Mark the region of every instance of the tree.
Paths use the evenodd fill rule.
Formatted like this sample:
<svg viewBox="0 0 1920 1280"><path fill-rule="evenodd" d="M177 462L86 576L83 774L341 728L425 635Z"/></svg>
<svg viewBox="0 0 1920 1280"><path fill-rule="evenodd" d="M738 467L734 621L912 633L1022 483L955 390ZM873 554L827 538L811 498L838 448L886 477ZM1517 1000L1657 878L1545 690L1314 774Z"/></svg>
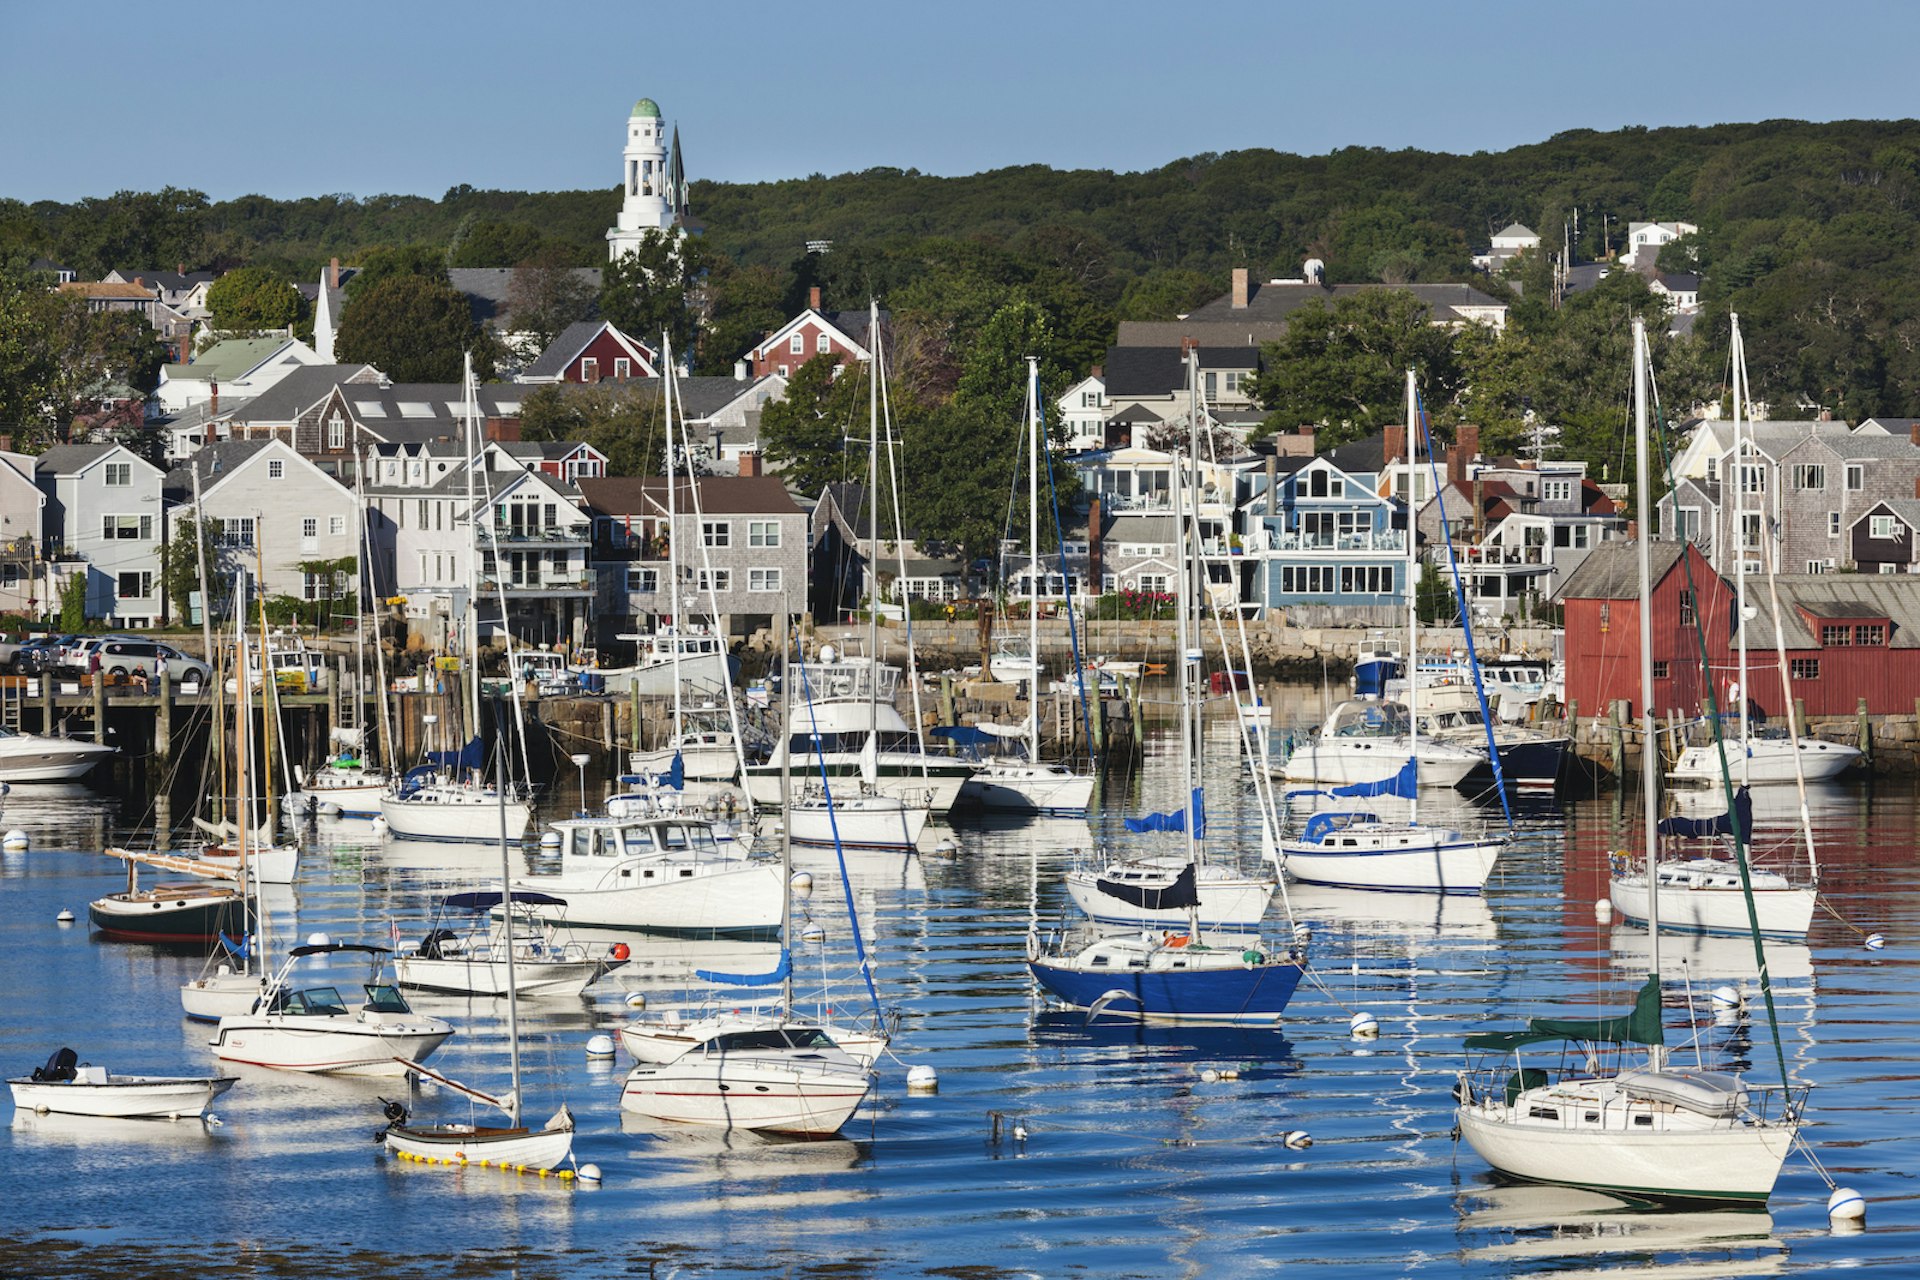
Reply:
<svg viewBox="0 0 1920 1280"><path fill-rule="evenodd" d="M208 288L207 303L215 330L234 333L289 329L308 311L305 301L294 286L266 267L241 267L220 277Z"/></svg>
<svg viewBox="0 0 1920 1280"><path fill-rule="evenodd" d="M991 420L1025 424L1029 356L1038 360L1042 397L1062 393L1072 380L1055 357L1056 340L1051 321L1039 307L1021 298L996 310L971 341L952 395L955 402L974 407Z"/></svg>
<svg viewBox="0 0 1920 1280"><path fill-rule="evenodd" d="M370 363L397 382L459 382L465 351L474 351L476 369L483 378L491 375L491 349L479 344L480 335L465 295L447 285L416 276L400 275L376 283L346 308L337 336L337 354L342 363Z"/></svg>
<svg viewBox="0 0 1920 1280"><path fill-rule="evenodd" d="M1316 300L1291 314L1284 338L1264 348L1265 370L1252 381L1252 396L1269 414L1264 427L1269 431L1316 424L1320 448L1367 436L1384 424L1405 421L1405 370L1416 368L1429 411L1451 405L1464 384L1465 372L1456 356L1454 329L1433 324L1427 306L1407 291L1381 289L1348 295L1329 307Z"/></svg>
<svg viewBox="0 0 1920 1280"><path fill-rule="evenodd" d="M364 254L355 273L344 288L348 304L355 303L375 286L395 276L417 277L443 285L449 285L447 255L443 249L431 244L412 244L396 247L375 247Z"/></svg>
<svg viewBox="0 0 1920 1280"><path fill-rule="evenodd" d="M593 316L597 300L591 285L573 265L564 249L551 248L542 250L515 267L509 280L507 302L514 332L529 334L528 350L520 352L524 359L537 357L566 326Z"/></svg>
<svg viewBox="0 0 1920 1280"><path fill-rule="evenodd" d="M764 456L791 488L815 497L831 482L865 480L867 451L847 447L850 433L865 440L869 390L864 365L843 365L835 354L822 354L810 359L791 376L784 399L767 404L761 411L759 442Z"/></svg>
<svg viewBox="0 0 1920 1280"><path fill-rule="evenodd" d="M635 476L665 474L666 427L658 382L643 382L584 384L549 384L538 387L522 402L521 421L522 439L533 442L563 440L586 442L608 456L609 474Z"/></svg>
<svg viewBox="0 0 1920 1280"><path fill-rule="evenodd" d="M457 230L445 256L450 267L477 268L497 267L526 261L541 252L542 236L538 228L529 224L477 218L464 222Z"/></svg>
<svg viewBox="0 0 1920 1280"><path fill-rule="evenodd" d="M599 303L600 315L631 336L654 345L664 331L671 338L677 358L691 351L695 328L694 289L708 256L700 242L671 231L647 231L639 244L612 262L603 272Z"/></svg>
<svg viewBox="0 0 1920 1280"><path fill-rule="evenodd" d="M209 607L229 593L215 589L213 583L203 585L200 557L203 553L208 576L216 583L225 579L220 551L224 525L218 518L207 517L197 521L187 516L172 530L164 549L161 571L162 587L168 613L182 621L189 620L191 595L197 591L203 591L203 607ZM220 616L217 607L211 616Z"/></svg>
<svg viewBox="0 0 1920 1280"><path fill-rule="evenodd" d="M707 281L708 308L705 327L700 339L697 373L725 376L731 373L734 362L750 351L764 335L782 326L791 314L784 306L785 277L771 266L740 266L722 257L715 262Z"/></svg>
<svg viewBox="0 0 1920 1280"><path fill-rule="evenodd" d="M966 563L992 554L1003 535L1019 433L1018 425L990 416L982 403L957 400L910 415L903 432L904 503L909 524L922 550L954 549Z"/></svg>
<svg viewBox="0 0 1920 1280"><path fill-rule="evenodd" d="M76 416L98 397L98 391L106 383L123 382L140 390L151 390L166 354L143 316L133 312L89 312L83 299L74 294L51 290L15 271L0 268L0 421L14 430L17 447L36 449L67 440Z"/></svg>
<svg viewBox="0 0 1920 1280"><path fill-rule="evenodd" d="M59 604L59 625L63 632L72 633L85 631L88 620L87 611L88 577L91 570L83 565L68 578L62 589Z"/></svg>

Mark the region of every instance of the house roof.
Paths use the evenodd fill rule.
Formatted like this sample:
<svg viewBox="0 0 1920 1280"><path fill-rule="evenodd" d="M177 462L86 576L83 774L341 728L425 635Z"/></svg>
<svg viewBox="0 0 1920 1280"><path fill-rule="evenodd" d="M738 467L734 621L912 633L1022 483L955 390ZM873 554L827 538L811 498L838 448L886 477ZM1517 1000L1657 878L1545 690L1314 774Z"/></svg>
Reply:
<svg viewBox="0 0 1920 1280"><path fill-rule="evenodd" d="M163 492L170 496L191 495L194 469L198 467L203 492L251 458L275 444L275 440L228 440L208 443L175 465L163 479Z"/></svg>
<svg viewBox="0 0 1920 1280"><path fill-rule="evenodd" d="M1775 580L1783 602L1781 635L1787 650L1819 648L1818 634L1806 618L1856 621L1887 618L1892 626L1886 642L1890 648L1920 648L1920 575L1822 574L1814 575L1778 575ZM1771 647L1777 643L1770 610L1762 609L1750 624L1749 647Z"/></svg>
<svg viewBox="0 0 1920 1280"><path fill-rule="evenodd" d="M1231 294L1226 294L1195 309L1189 319L1206 322L1236 320L1281 321L1315 299L1330 305L1338 299L1390 288L1410 293L1429 307L1435 321L1463 319L1460 308L1504 308L1504 303L1464 283L1415 284L1392 286L1377 284L1322 285L1299 282L1250 283L1247 307L1233 308Z"/></svg>
<svg viewBox="0 0 1920 1280"><path fill-rule="evenodd" d="M214 272L204 270L182 273L177 271L146 268L125 269L121 268L110 271L108 275L118 275L123 281L144 280L149 287L158 288L171 293L184 292L201 283L209 283L217 278Z"/></svg>
<svg viewBox="0 0 1920 1280"><path fill-rule="evenodd" d="M1516 221L1510 224L1495 234L1494 239L1504 239L1526 237L1538 238L1537 234L1530 228Z"/></svg>
<svg viewBox="0 0 1920 1280"><path fill-rule="evenodd" d="M36 475L69 475L78 473L121 446L111 443L72 443L52 446L35 457L34 468Z"/></svg>
<svg viewBox="0 0 1920 1280"><path fill-rule="evenodd" d="M91 298L150 301L155 296L151 290L130 283L70 281L57 286L59 290Z"/></svg>
<svg viewBox="0 0 1920 1280"><path fill-rule="evenodd" d="M1325 451L1321 456L1349 475L1378 474L1386 464L1384 430Z"/></svg>
<svg viewBox="0 0 1920 1280"><path fill-rule="evenodd" d="M512 328L510 294L515 268L497 268L450 268L448 274L450 284L468 297L476 322L492 323L501 328ZM602 281L601 268L569 268L579 281L589 287L597 297Z"/></svg>
<svg viewBox="0 0 1920 1280"><path fill-rule="evenodd" d="M447 430L462 423L466 412L466 391L460 383L403 384L399 383L345 382L339 388L363 426L388 439L426 439L444 435ZM482 418L518 418L523 400L533 389L515 384L482 384L475 391L475 409Z"/></svg>
<svg viewBox="0 0 1920 1280"><path fill-rule="evenodd" d="M798 515L803 513L777 476L702 477L697 480L699 505L702 515ZM662 516L666 513L668 490L665 476L586 478L577 482L587 505L598 514L613 516L631 515ZM692 515L694 493L685 477L677 477L674 484L674 502L678 515Z"/></svg>
<svg viewBox="0 0 1920 1280"><path fill-rule="evenodd" d="M1104 541L1135 541L1151 543L1171 544L1178 534L1178 523L1172 515L1121 511L1114 513L1102 535Z"/></svg>
<svg viewBox="0 0 1920 1280"><path fill-rule="evenodd" d="M1179 347L1161 346L1124 347L1116 346L1108 349L1103 367L1107 393L1112 398L1174 394L1185 390L1187 381L1185 357ZM1199 348L1199 363L1202 369L1255 370L1259 364L1259 349L1245 346Z"/></svg>
<svg viewBox="0 0 1920 1280"><path fill-rule="evenodd" d="M238 377L269 361L272 357L296 345L296 340L285 337L228 338L214 343L185 364L168 364L162 367L168 381L199 380L227 381Z"/></svg>
<svg viewBox="0 0 1920 1280"><path fill-rule="evenodd" d="M523 379L558 378L589 345L604 331L611 331L616 338L634 350L634 354L649 366L654 363L654 352L605 320L585 320L575 322L562 331L535 360L522 371Z"/></svg>
<svg viewBox="0 0 1920 1280"><path fill-rule="evenodd" d="M1639 595L1638 542L1616 540L1603 542L1591 550L1569 577L1560 593L1562 599L1591 599L1610 600L1637 599ZM1650 565L1653 581L1657 585L1674 567L1691 543L1656 539L1649 545Z"/></svg>
<svg viewBox="0 0 1920 1280"><path fill-rule="evenodd" d="M1876 511L1884 508L1903 522L1911 529L1920 530L1920 499L1890 499L1882 500L1855 517L1850 523L1856 525L1867 518Z"/></svg>
<svg viewBox="0 0 1920 1280"><path fill-rule="evenodd" d="M247 401L238 402L224 417L236 423L293 423L303 413L327 397L334 388L356 378L371 378L378 372L368 365L323 364L302 366L292 370L273 386Z"/></svg>

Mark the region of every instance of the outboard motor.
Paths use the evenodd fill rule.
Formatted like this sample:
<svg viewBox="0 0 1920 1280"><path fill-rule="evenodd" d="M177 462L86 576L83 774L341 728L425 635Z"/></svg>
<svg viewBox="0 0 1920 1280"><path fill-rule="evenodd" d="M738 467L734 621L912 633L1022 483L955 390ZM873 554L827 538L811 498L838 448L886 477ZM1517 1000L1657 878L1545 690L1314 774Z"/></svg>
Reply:
<svg viewBox="0 0 1920 1280"><path fill-rule="evenodd" d="M62 1047L51 1055L45 1066L35 1068L32 1074L32 1080L36 1082L67 1082L76 1079L78 1061L76 1052L68 1047Z"/></svg>
<svg viewBox="0 0 1920 1280"><path fill-rule="evenodd" d="M383 1105L383 1114L387 1121L387 1125L376 1131L373 1136L374 1142L383 1142L389 1130L396 1125L404 1125L409 1117L408 1108L401 1102L380 1098Z"/></svg>

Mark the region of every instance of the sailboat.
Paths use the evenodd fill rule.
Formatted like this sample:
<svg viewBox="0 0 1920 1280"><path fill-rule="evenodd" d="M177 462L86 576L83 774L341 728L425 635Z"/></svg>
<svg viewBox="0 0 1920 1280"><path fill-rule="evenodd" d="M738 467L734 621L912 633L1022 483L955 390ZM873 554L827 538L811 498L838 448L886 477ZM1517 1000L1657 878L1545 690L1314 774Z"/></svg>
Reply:
<svg viewBox="0 0 1920 1280"><path fill-rule="evenodd" d="M1041 454L1042 421L1037 358L1029 357L1027 400L1027 467L1029 482L1028 565L1027 708L1025 758L999 755L980 764L963 790L987 809L1072 816L1086 813L1093 797L1094 777L1075 772L1062 763L1041 760L1039 736L1041 672L1038 622L1041 574L1038 477Z"/></svg>
<svg viewBox="0 0 1920 1280"><path fill-rule="evenodd" d="M1786 1085L1754 1087L1732 1073L1679 1067L1666 1056L1660 1005L1659 894L1653 895L1647 924L1652 957L1631 1013L1617 1017L1535 1018L1522 1031L1469 1034L1466 1048L1497 1055L1491 1067L1460 1073L1454 1088L1457 1126L1474 1150L1501 1174L1532 1181L1569 1185L1657 1200L1765 1203L1798 1132L1807 1090ZM1648 467L1647 353L1644 321L1633 321L1637 496L1640 506L1639 664L1642 700L1644 837L1650 854L1657 847L1658 721L1653 706L1651 578L1648 539L1652 498ZM1533 1065L1520 1057L1521 1051L1546 1042L1576 1047ZM1645 1065L1627 1064L1632 1045L1646 1048Z"/></svg>
<svg viewBox="0 0 1920 1280"><path fill-rule="evenodd" d="M1172 488L1176 574L1175 604L1184 804L1178 813L1151 815L1154 827L1184 832L1188 869L1157 894L1153 906L1187 912L1185 931L1134 931L1106 935L1071 950L1064 943L1050 949L1034 931L1027 939L1029 970L1041 985L1069 1006L1152 1021L1270 1024L1277 1022L1305 973L1305 956L1295 951L1275 954L1258 935L1202 932L1196 874L1204 825L1203 791L1194 778L1194 685L1198 679L1202 651L1191 646L1187 616L1194 594L1187 550L1186 475L1176 456ZM1188 465L1198 467L1198 414L1190 417Z"/></svg>
<svg viewBox="0 0 1920 1280"><path fill-rule="evenodd" d="M841 1029L795 1016L792 986L792 958L786 942L792 935L791 837L782 836L782 947L778 964L770 973L745 975L701 970L698 977L733 988L780 986L782 1001L775 1013L720 1011L686 1022L676 1017L642 1018L622 1030L622 1038L638 1061L622 1086L621 1109L659 1120L812 1137L831 1137L852 1117L872 1086L871 1064L886 1045L882 1035L861 1036L859 1057L839 1043ZM791 738L793 686L783 685L783 737Z"/></svg>
<svg viewBox="0 0 1920 1280"><path fill-rule="evenodd" d="M1748 903L1751 898L1754 923L1765 938L1804 939L1817 903L1818 863L1811 817L1806 806L1807 760L1820 754L1799 749L1799 738L1750 739L1746 622L1753 611L1746 606L1744 557L1741 553L1736 592L1741 745L1734 753L1739 785L1729 790L1727 812L1712 818L1667 818L1659 824L1657 835L1731 841L1733 858L1699 857L1661 860L1651 848L1644 869L1617 855L1610 872L1609 897L1625 918L1644 922L1655 913L1673 929L1709 933L1746 933L1750 926ZM1764 777L1782 765L1799 788L1801 831L1807 845L1813 883L1801 886L1779 872L1741 865L1752 853L1753 815L1752 795L1757 762ZM1782 700L1792 708L1792 693L1785 653L1771 538L1764 533L1760 537L1773 618ZM1745 488L1739 424L1745 389L1744 347L1737 314L1731 316L1735 418L1735 497ZM1714 719L1716 746L1688 750L1712 754L1717 777L1725 777L1726 754L1718 717ZM1785 749L1754 753L1758 742L1782 743ZM1805 739L1819 749L1841 745ZM1735 528L1744 528L1736 505Z"/></svg>
<svg viewBox="0 0 1920 1280"><path fill-rule="evenodd" d="M401 838L454 842L492 842L499 814L505 813L508 840L521 840L531 822L531 808L518 787L507 793L487 786L480 777L484 746L478 735L456 753L446 753L402 777L396 789L381 798L381 814L391 835ZM486 464L477 437L474 376L470 353L465 368L468 525L469 531L464 681L468 696L469 724L477 729L480 720L478 615L479 559L484 509L476 484L476 471ZM496 750L508 751L506 725L496 725ZM497 537L492 549L497 569L500 563ZM503 604L500 625L506 626L506 613ZM518 710L518 688L514 689L514 707Z"/></svg>
<svg viewBox="0 0 1920 1280"><path fill-rule="evenodd" d="M564 1105L537 1131L522 1124L521 1069L518 1017L519 984L516 971L519 949L509 941L504 951L511 1086L505 1098L484 1093L410 1060L404 1064L408 1069L441 1082L472 1099L501 1110L508 1118L505 1127L453 1123L430 1125L413 1124L404 1103L386 1102L387 1124L377 1135L386 1150L404 1158L459 1165L478 1163L548 1170L571 1156L575 1119ZM503 885L508 882L512 846L505 797L505 760L501 756L496 768L496 822Z"/></svg>
<svg viewBox="0 0 1920 1280"><path fill-rule="evenodd" d="M1450 893L1480 893L1507 841L1505 835L1476 835L1447 828L1421 825L1418 819L1420 756L1419 680L1409 677L1406 690L1408 753L1397 773L1382 785L1364 783L1332 788L1333 797L1391 794L1406 798L1410 812L1406 823L1383 821L1372 812L1319 812L1310 816L1300 837L1280 842L1283 870L1292 878L1307 883L1349 888ZM1414 486L1420 416L1415 370L1407 369L1407 543L1403 577L1407 605L1408 651L1417 654L1418 626Z"/></svg>

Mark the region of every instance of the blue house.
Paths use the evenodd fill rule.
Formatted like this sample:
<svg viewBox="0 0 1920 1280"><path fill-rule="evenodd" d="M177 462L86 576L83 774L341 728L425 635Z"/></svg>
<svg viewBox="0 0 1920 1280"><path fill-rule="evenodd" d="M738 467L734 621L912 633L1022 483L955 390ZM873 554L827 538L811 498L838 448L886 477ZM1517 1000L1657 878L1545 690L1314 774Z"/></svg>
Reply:
<svg viewBox="0 0 1920 1280"><path fill-rule="evenodd" d="M1339 611L1343 621L1388 621L1387 612L1403 608L1407 532L1404 504L1381 494L1385 442L1376 437L1317 457L1277 459L1271 472L1250 476L1251 492L1239 511L1245 553L1254 563L1247 601L1263 614L1275 608L1292 611L1297 620L1313 625Z"/></svg>

